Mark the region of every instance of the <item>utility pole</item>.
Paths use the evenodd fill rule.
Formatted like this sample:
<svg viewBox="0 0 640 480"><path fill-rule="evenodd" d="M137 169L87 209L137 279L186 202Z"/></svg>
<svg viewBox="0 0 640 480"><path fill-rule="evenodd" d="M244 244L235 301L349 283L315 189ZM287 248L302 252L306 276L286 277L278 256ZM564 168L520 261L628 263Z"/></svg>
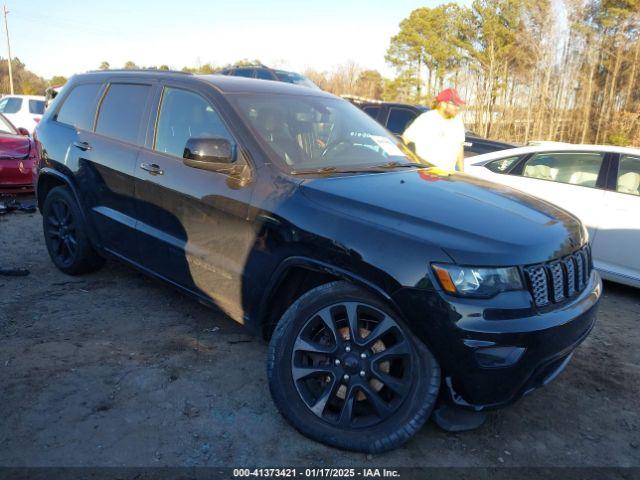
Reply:
<svg viewBox="0 0 640 480"><path fill-rule="evenodd" d="M14 88L12 72L12 66L11 55L9 35L7 20L7 15L9 12L5 3L3 9L4 16L4 20L6 36L7 43L8 57L7 61L8 63L9 80L10 86L10 92L13 96L14 92Z"/></svg>

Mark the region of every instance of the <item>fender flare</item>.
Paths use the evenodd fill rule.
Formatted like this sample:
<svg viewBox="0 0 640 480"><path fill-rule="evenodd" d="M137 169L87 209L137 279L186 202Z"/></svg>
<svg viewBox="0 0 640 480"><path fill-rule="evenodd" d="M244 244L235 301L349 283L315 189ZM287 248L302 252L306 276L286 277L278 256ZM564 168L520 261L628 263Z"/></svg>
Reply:
<svg viewBox="0 0 640 480"><path fill-rule="evenodd" d="M380 296L403 318L402 311L393 299L391 294L373 282L348 270L336 266L310 257L302 256L292 256L284 259L273 272L260 301L255 318L254 326L259 329L268 316L268 306L272 299L274 294L286 276L289 269L296 267L303 267L308 269L330 274L338 277L360 286Z"/></svg>
<svg viewBox="0 0 640 480"><path fill-rule="evenodd" d="M67 175L59 171L49 167L44 167L39 170L36 185L36 200L38 204L38 208L41 210L42 206L39 201L40 195L40 190L41 180L45 177L55 177L69 187L76 201L80 204L78 195L75 186Z"/></svg>
<svg viewBox="0 0 640 480"><path fill-rule="evenodd" d="M42 205L39 204L41 179L45 177L54 177L63 182L70 190L79 208L82 219L88 230L88 235L90 240L94 246L101 244L97 241L98 237L93 225L87 217L85 210L81 201L76 187L68 175L66 175L58 170L48 167L44 167L39 170L35 190L37 207L42 213Z"/></svg>

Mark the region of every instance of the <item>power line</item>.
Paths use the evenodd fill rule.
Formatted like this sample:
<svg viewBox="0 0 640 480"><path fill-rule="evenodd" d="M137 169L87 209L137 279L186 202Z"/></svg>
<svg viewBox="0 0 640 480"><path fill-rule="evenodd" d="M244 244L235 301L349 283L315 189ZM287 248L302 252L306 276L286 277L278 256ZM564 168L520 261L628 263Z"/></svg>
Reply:
<svg viewBox="0 0 640 480"><path fill-rule="evenodd" d="M8 26L7 19L7 14L9 13L7 9L6 4L4 4L3 12L4 14L4 20L6 35L8 55L8 60L7 58L8 66L9 77L10 87L10 92L13 96L14 92L14 88L12 70L11 52L10 45Z"/></svg>
<svg viewBox="0 0 640 480"><path fill-rule="evenodd" d="M12 12L16 17L29 22L38 24L45 25L47 29L52 28L59 28L67 30L71 27L76 31L78 30L93 33L105 33L113 31L103 24L95 24L83 22L80 25L77 21L55 16L40 14L36 12L26 12L19 10L13 9Z"/></svg>

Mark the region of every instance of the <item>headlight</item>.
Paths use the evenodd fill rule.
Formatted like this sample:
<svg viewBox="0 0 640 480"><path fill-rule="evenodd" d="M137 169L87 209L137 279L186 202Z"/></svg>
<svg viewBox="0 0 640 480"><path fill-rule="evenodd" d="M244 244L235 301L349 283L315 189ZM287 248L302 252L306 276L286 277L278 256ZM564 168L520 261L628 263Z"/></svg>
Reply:
<svg viewBox="0 0 640 480"><path fill-rule="evenodd" d="M447 292L456 295L468 297L488 298L492 297L501 292L515 290L520 290L524 288L518 268L514 267L502 268L494 268L474 267L440 264L433 264L432 267L443 289Z"/></svg>

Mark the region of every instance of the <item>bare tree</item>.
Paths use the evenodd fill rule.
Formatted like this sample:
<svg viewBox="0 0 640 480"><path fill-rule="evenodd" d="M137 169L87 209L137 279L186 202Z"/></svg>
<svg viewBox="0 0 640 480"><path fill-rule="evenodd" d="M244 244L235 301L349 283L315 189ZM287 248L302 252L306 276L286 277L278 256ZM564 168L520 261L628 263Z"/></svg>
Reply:
<svg viewBox="0 0 640 480"><path fill-rule="evenodd" d="M434 83L427 74L427 84L430 88L454 84L468 101L464 119L470 128L485 135L521 143L536 139L576 142L596 142L640 145L640 0L474 0L470 7L461 7L454 20L447 23L448 32L445 39L459 56ZM423 49L416 49L420 39L420 27L410 23L417 18L436 18L426 7L415 11L400 24L400 34L393 37L386 59L398 72L398 78L387 81L383 96L387 99L407 99L402 84L411 85L420 75L420 63L415 60L421 53L424 66L428 56ZM558 12L564 12L566 18L558 18Z"/></svg>

